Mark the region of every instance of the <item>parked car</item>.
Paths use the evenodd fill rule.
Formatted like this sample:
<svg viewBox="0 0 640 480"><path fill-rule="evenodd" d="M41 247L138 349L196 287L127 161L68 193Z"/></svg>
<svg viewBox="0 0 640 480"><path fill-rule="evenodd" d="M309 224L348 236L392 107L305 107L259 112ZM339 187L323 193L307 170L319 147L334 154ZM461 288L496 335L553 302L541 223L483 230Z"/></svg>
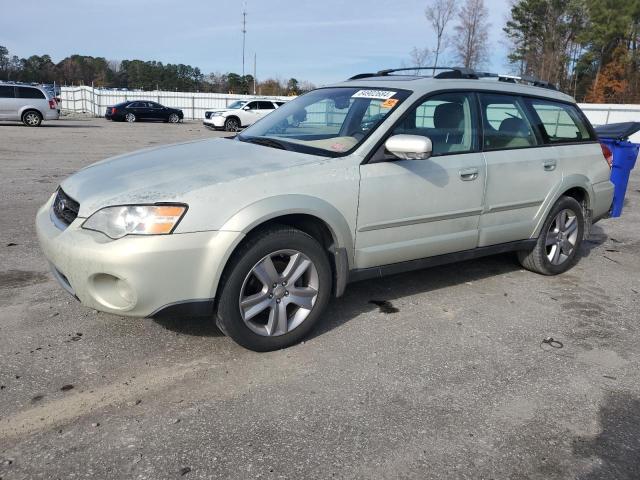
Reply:
<svg viewBox="0 0 640 480"><path fill-rule="evenodd" d="M246 348L261 351L283 348L301 340L319 322L331 296L342 296L348 283L481 256L516 251L524 268L549 276L565 272L578 261L581 244L592 223L608 215L613 197L610 167L588 120L571 97L549 88L484 79L468 70L450 69L430 79L388 70L312 91L286 104L233 139L212 139L148 150L100 162L65 179L38 213L36 225L40 244L60 285L88 307L115 314L142 317L209 316L230 337Z"/></svg>
<svg viewBox="0 0 640 480"><path fill-rule="evenodd" d="M22 121L26 126L35 127L40 126L43 120L58 120L60 113L60 109L54 97L45 89L39 86L33 86L14 83L0 83L0 121Z"/></svg>
<svg viewBox="0 0 640 480"><path fill-rule="evenodd" d="M41 87L46 90L49 95L50 96L54 98L57 104L59 110L62 106L61 93L61 89L59 85L49 84L42 84Z"/></svg>
<svg viewBox="0 0 640 480"><path fill-rule="evenodd" d="M205 126L213 129L234 132L249 126L281 106L285 103L281 101L261 100L243 100L234 102L225 109L206 111L203 123Z"/></svg>
<svg viewBox="0 0 640 480"><path fill-rule="evenodd" d="M173 108L165 107L156 102L144 100L135 100L120 103L114 106L110 106L106 108L105 118L109 120L120 121L126 121L131 123L142 120L153 121L162 121L172 123L179 123L184 117L182 110Z"/></svg>

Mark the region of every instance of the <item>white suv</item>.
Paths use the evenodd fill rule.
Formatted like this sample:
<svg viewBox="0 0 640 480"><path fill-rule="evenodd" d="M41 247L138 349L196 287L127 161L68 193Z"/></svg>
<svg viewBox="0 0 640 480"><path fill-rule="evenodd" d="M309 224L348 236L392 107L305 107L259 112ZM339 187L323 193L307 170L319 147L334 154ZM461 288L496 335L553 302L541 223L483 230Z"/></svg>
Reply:
<svg viewBox="0 0 640 480"><path fill-rule="evenodd" d="M137 152L97 163L67 178L39 211L36 222L39 241L59 283L88 307L120 315L155 316L206 315L239 344L258 351L279 349L299 341L318 323L331 296L341 296L349 282L487 255L515 251L525 268L546 275L560 274L574 265L591 224L607 215L613 200L610 167L591 125L571 97L549 88L486 79L460 68L426 78L383 71L312 91L286 104L233 139L209 139Z"/></svg>
<svg viewBox="0 0 640 480"><path fill-rule="evenodd" d="M32 127L36 127L40 125L43 120L58 120L60 113L59 106L52 94L43 87L29 85L8 83L0 83L0 121L21 121L26 125Z"/></svg>
<svg viewBox="0 0 640 480"><path fill-rule="evenodd" d="M261 100L243 100L234 102L225 109L206 111L203 124L210 128L234 132L249 126L281 106L286 102L281 101Z"/></svg>

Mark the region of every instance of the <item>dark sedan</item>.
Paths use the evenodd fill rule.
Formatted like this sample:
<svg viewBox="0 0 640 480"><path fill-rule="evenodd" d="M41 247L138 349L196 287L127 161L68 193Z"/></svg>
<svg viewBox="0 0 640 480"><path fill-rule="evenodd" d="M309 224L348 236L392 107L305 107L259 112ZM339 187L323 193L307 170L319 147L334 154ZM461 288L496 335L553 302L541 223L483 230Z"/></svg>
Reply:
<svg viewBox="0 0 640 480"><path fill-rule="evenodd" d="M131 123L142 120L157 121L162 121L172 123L176 123L182 120L184 116L182 110L162 106L158 102L135 100L120 103L114 106L110 106L106 108L105 118L116 121L126 121Z"/></svg>

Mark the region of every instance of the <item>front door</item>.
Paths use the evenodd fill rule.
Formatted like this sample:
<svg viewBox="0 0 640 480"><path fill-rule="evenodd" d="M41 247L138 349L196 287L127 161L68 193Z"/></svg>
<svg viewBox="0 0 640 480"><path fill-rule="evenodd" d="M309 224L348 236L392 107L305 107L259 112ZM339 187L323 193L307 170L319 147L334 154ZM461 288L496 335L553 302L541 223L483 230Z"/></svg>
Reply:
<svg viewBox="0 0 640 480"><path fill-rule="evenodd" d="M390 134L409 134L429 137L433 145L433 154L428 160L398 160L385 153L383 145L368 163L360 167L361 181L356 238L356 268L367 268L471 249L477 247L479 218L483 205L483 196L486 177L486 168L483 156L480 152L476 124L476 104L473 94L461 93L437 94L421 102L408 112Z"/></svg>

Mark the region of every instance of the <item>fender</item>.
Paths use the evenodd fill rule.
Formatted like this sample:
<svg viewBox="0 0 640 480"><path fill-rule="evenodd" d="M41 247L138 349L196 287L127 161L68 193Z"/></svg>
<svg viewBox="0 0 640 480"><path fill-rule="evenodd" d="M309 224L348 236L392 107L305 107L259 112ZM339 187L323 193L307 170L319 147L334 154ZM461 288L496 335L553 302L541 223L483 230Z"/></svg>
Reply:
<svg viewBox="0 0 640 480"><path fill-rule="evenodd" d="M563 193L573 188L580 188L586 192L586 199L587 209L591 210L591 200L594 194L589 178L581 174L571 174L573 175L563 176L562 180L550 193L538 211L535 228L531 235L531 238L537 238L541 232L542 226L554 204L556 203Z"/></svg>
<svg viewBox="0 0 640 480"><path fill-rule="evenodd" d="M295 214L306 214L319 218L327 225L334 239L336 249L346 249L349 266L353 265L354 246L353 239L353 230L342 213L329 203L316 197L306 195L290 194L274 197L270 197L256 202L247 206L233 215L220 227L219 231L227 231L240 232L245 235L260 224L281 216Z"/></svg>

